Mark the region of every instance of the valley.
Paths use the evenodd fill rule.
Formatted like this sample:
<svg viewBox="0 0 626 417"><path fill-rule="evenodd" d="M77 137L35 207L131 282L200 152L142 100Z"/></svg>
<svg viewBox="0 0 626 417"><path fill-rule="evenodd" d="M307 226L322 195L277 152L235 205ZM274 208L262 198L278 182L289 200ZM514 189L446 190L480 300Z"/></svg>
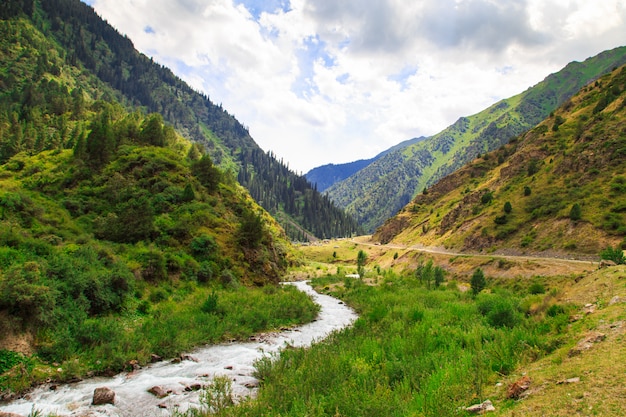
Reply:
<svg viewBox="0 0 626 417"><path fill-rule="evenodd" d="M312 170L325 193L272 152L262 150L243 123L169 70L135 49L134 44L79 0L8 0L0 5L0 399L0 409L25 417L121 415L214 416L418 416L422 417L465 416L488 410L495 416L626 416L626 256L626 47L618 47L567 66L525 91L458 120L438 134L404 141L371 159ZM105 383L120 390L117 404L91 405L92 391ZM248 349L239 363L222 361L241 348ZM349 76L328 77L347 84Z"/></svg>

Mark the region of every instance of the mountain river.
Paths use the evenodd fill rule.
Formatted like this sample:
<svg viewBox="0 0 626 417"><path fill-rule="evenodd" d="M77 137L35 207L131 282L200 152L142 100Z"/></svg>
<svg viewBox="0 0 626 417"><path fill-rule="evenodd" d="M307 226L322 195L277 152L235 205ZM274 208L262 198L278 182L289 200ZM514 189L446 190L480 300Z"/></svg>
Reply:
<svg viewBox="0 0 626 417"><path fill-rule="evenodd" d="M233 398L238 399L255 394L257 382L253 376L254 362L266 355L276 355L284 346L305 347L324 338L332 332L351 325L357 316L354 311L335 298L317 293L305 282L290 283L310 295L322 307L316 321L299 327L275 333L261 335L248 342L237 342L201 347L181 357L188 358L179 362L162 361L128 373L122 373L110 378L96 377L70 384L42 385L20 399L0 405L0 411L16 413L25 416L38 411L42 415L73 416L169 416L175 408L184 412L191 407L200 407L198 391L190 390L192 386L207 385L214 376L228 376L232 381ZM91 406L94 389L106 386L115 392L114 405ZM172 393L160 399L147 391L156 386Z"/></svg>

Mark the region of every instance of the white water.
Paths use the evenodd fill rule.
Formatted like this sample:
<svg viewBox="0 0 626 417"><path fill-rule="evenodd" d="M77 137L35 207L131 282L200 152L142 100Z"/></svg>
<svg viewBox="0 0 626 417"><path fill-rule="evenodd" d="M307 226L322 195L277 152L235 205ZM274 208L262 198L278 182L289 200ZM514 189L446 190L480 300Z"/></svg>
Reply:
<svg viewBox="0 0 626 417"><path fill-rule="evenodd" d="M186 392L185 387L194 383L208 384L214 376L229 376L233 381L233 393L236 399L254 394L254 389L249 389L245 385L256 381L252 375L254 361L266 355L275 354L287 345L298 347L307 346L328 336L331 332L349 326L357 317L354 311L335 298L317 293L305 282L292 283L313 297L322 308L316 321L298 328L262 337L260 341L223 344L203 347L189 353L197 361L187 360L174 364L166 360L129 373L123 373L111 378L97 377L76 383L59 385L52 391L49 384L39 387L23 398L0 406L0 411L17 413L26 416L34 409L46 415L52 414L60 416L168 416L174 408L184 411L191 407L199 407L198 392ZM93 391L98 387L108 387L116 393L114 405L92 406ZM146 391L155 385L174 392L167 397L159 399ZM159 404L166 405L167 409L158 408Z"/></svg>

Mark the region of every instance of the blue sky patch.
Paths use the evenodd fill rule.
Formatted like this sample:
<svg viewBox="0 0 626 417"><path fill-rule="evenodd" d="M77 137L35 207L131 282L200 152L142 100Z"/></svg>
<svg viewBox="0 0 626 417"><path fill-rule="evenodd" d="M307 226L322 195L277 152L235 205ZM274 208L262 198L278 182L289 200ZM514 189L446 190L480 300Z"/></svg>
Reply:
<svg viewBox="0 0 626 417"><path fill-rule="evenodd" d="M405 91L408 87L408 83L407 82L409 78L417 73L417 68L409 66L403 68L400 72L387 76L388 80L393 81L401 85L401 91Z"/></svg>
<svg viewBox="0 0 626 417"><path fill-rule="evenodd" d="M345 73L339 76L335 78L339 83L343 85L347 84L348 81L350 77L351 76L347 73Z"/></svg>
<svg viewBox="0 0 626 417"><path fill-rule="evenodd" d="M291 86L291 91L301 98L307 98L319 94L319 88L313 83L314 75L314 63L321 59L325 67L333 67L336 63L334 57L329 54L326 50L326 44L320 39L318 35L307 37L303 42L303 47L297 51L298 64L300 71L300 75Z"/></svg>
<svg viewBox="0 0 626 417"><path fill-rule="evenodd" d="M154 29L150 26L146 26L144 29L144 32L148 34L154 34L156 33Z"/></svg>
<svg viewBox="0 0 626 417"><path fill-rule="evenodd" d="M252 14L255 20L259 20L260 16L263 12L270 13L274 13L278 10L285 12L287 12L291 10L290 0L233 0L234 5L244 5L248 11Z"/></svg>

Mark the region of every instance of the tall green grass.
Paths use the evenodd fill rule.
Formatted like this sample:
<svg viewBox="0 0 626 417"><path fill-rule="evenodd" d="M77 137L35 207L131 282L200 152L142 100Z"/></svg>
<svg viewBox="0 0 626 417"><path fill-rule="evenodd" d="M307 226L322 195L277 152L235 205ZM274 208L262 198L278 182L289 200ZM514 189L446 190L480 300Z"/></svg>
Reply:
<svg viewBox="0 0 626 417"><path fill-rule="evenodd" d="M263 288L249 288L241 287L226 289L219 287L199 286L189 282L165 294L166 299L151 305L146 315L130 310L121 315L112 315L91 317L79 322L68 322L66 326L59 325L39 335L38 354L45 359L58 362L62 372L57 376L61 379L80 377L92 372L118 371L131 368L129 362L134 359L140 364L148 363L153 353L165 358L170 358L203 344L220 342L231 339L246 339L255 333L312 321L317 315L319 308L307 295L292 286L270 286ZM35 381L10 372L0 375L0 389L20 391ZM212 299L215 304L214 311L206 312L202 307L207 299Z"/></svg>
<svg viewBox="0 0 626 417"><path fill-rule="evenodd" d="M360 317L351 328L332 335L324 341L308 349L288 349L280 357L260 361L257 367L263 385L257 398L223 411L219 415L240 416L325 416L330 415L353 416L439 416L458 415L460 407L483 400L484 388L513 371L521 362L533 360L554 349L559 317L535 317L527 315L520 306L526 296L502 291L477 297L451 289L429 290L419 286L415 279L407 278L390 279L380 286L368 286L356 280L349 287L328 285L333 279L326 278L318 283L332 288L359 311Z"/></svg>

